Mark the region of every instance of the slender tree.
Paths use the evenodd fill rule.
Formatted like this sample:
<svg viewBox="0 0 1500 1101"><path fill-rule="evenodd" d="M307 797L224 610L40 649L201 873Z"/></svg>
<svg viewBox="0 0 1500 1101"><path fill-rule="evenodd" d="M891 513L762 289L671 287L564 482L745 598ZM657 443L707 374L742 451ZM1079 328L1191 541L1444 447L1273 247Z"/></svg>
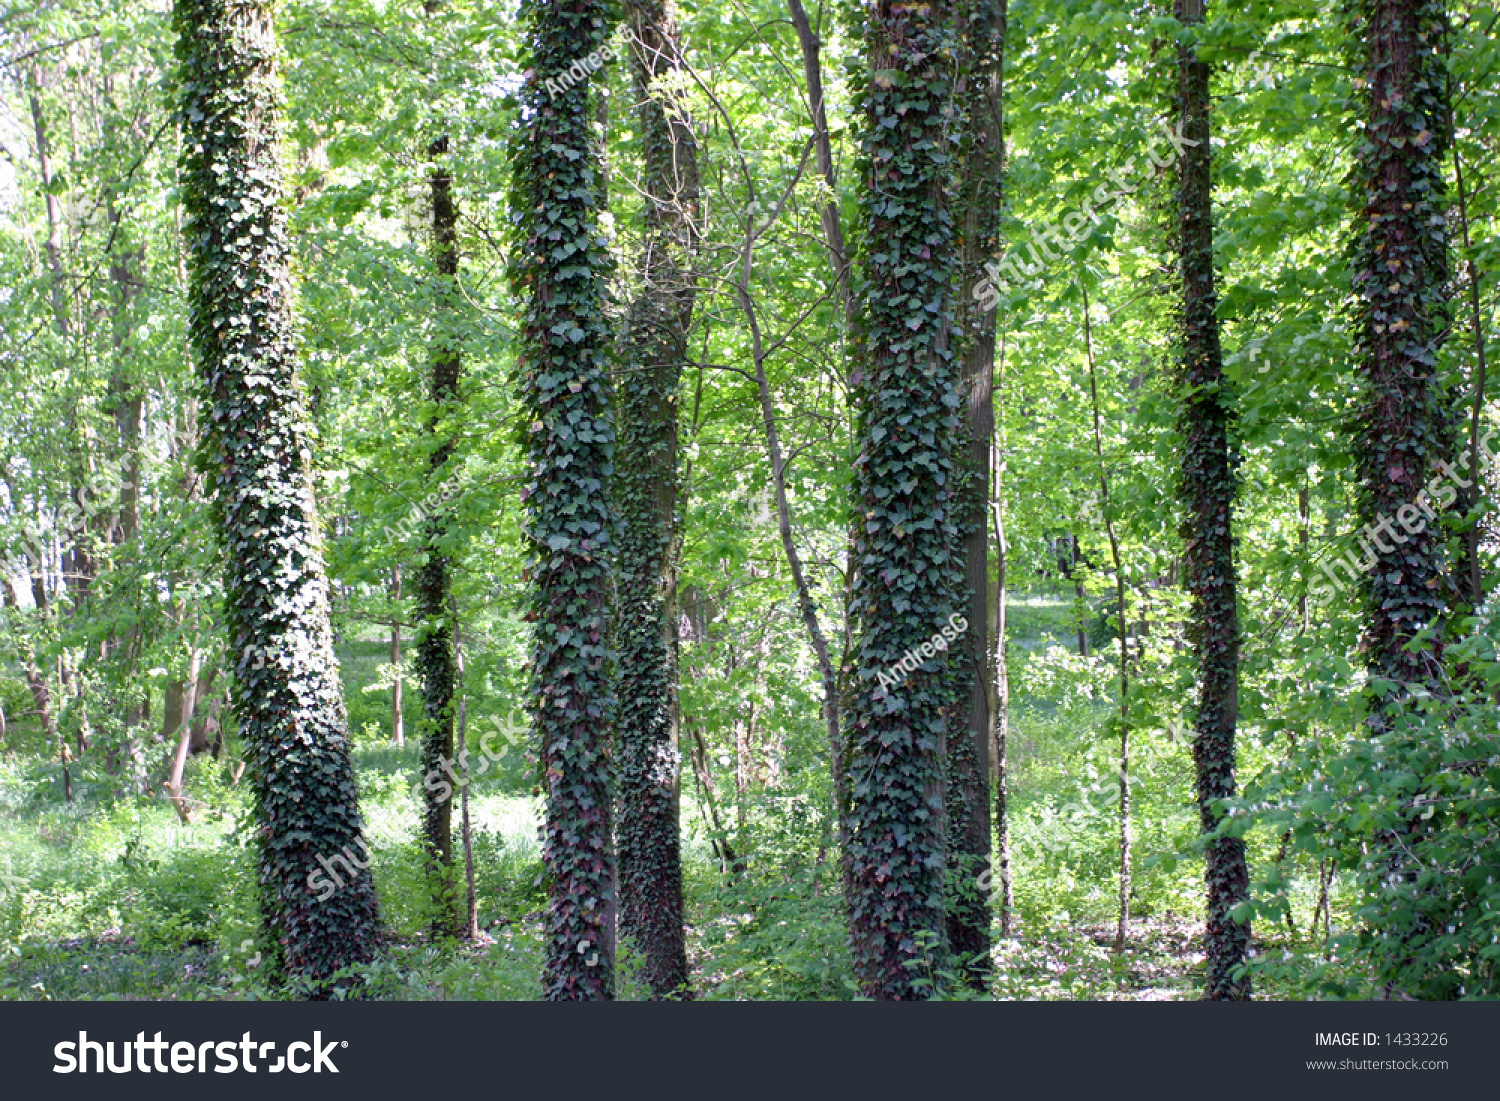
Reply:
<svg viewBox="0 0 1500 1101"><path fill-rule="evenodd" d="M956 956L966 963L971 986L984 990L991 967L990 908L980 882L986 882L991 850L990 791L996 716L992 710L994 667L990 638L989 523L994 417L996 303L984 293L989 281L983 266L999 257L1004 148L1002 90L1006 0L970 0L962 11L965 61L964 134L961 155L963 187L957 318L961 342L959 393L964 405L967 446L960 511L963 562L967 588L966 627L956 657L958 680L947 779L951 874L955 879L947 931Z"/></svg>
<svg viewBox="0 0 1500 1101"><path fill-rule="evenodd" d="M422 685L422 775L442 774L454 758L454 702L457 683L453 625L449 622L452 588L452 562L446 544L451 526L451 509L445 504L434 508L422 527L422 560L416 576L416 670ZM424 427L432 448L428 462L434 478L441 478L454 454L452 419L458 402L462 355L455 319L459 257L457 238L458 213L447 162L448 137L435 138L428 151L432 161L429 177L434 269L434 332L428 381L429 416ZM435 936L456 936L464 929L453 849L451 791L443 785L424 787L423 842L426 873L433 908L429 924Z"/></svg>
<svg viewBox="0 0 1500 1101"><path fill-rule="evenodd" d="M613 496L622 522L616 568L618 618L615 628L620 703L615 735L620 780L618 834L621 934L634 940L644 960L644 977L657 998L685 991L688 977L684 932L679 817L680 770L676 593L681 486L678 438L678 393L696 291L691 265L699 213L699 179L696 142L684 104L656 82L681 71L680 44L670 5L659 0L629 0L626 9L631 31L630 60L642 142L644 229L637 266L638 285L620 338L619 441Z"/></svg>
<svg viewBox="0 0 1500 1101"><path fill-rule="evenodd" d="M804 77L816 152L818 173L827 188L827 197L820 210L825 247L828 252L841 312L846 321L853 313L849 265L839 204L839 191L831 135L828 125L820 56L821 42L800 0L787 0L787 8L797 34L804 65Z"/></svg>
<svg viewBox="0 0 1500 1101"><path fill-rule="evenodd" d="M372 958L378 932L378 910L371 874L348 860L347 879L331 895L310 886L320 860L359 852L365 845L329 618L328 589L315 507L308 416L296 367L289 250L280 161L281 99L271 4L260 0L180 0L175 9L183 139L181 166L185 242L190 264L191 344L206 397L204 462L214 493L216 519L225 555L225 601L235 678L233 704L250 758L264 938L286 972L319 984L340 968Z"/></svg>
<svg viewBox="0 0 1500 1101"><path fill-rule="evenodd" d="M608 415L609 334L603 310L608 256L595 226L605 196L590 108L591 73L598 70L609 32L608 7L600 0L527 0L524 9L532 74L525 87L527 124L518 139L515 181L520 233L514 283L524 300L520 388L530 480L524 492L530 554L525 568L534 588L528 617L533 621L531 710L546 794L543 857L549 904L543 988L551 1000L603 999L613 996L615 879L606 737L615 710L606 673L607 573L611 513L605 495L616 441Z"/></svg>
<svg viewBox="0 0 1500 1101"><path fill-rule="evenodd" d="M393 671L392 698L392 741L395 747L404 748L405 744L403 659L401 626L402 582L401 564L393 566L390 593L393 611L390 626L390 654Z"/></svg>
<svg viewBox="0 0 1500 1101"><path fill-rule="evenodd" d="M1219 834L1225 801L1236 793L1235 747L1238 707L1239 626L1234 547L1234 508L1237 488L1229 435L1233 417L1232 393L1224 373L1218 321L1212 211L1209 68L1189 42L1178 46L1178 107L1185 148L1179 164L1178 244L1182 293L1182 357L1180 362L1182 461L1178 490L1184 514L1184 583L1193 599L1187 629L1198 666L1198 695L1193 746L1199 814L1206 847L1207 921L1207 996L1214 1000L1239 1000L1250 996L1249 979L1234 974L1245 962L1250 932L1248 923L1234 919L1231 911L1248 897L1248 875L1243 838ZM1177 0L1177 17L1187 26L1204 24L1204 0Z"/></svg>
<svg viewBox="0 0 1500 1101"><path fill-rule="evenodd" d="M931 640L962 611L963 569L955 495L963 441L958 366L950 344L954 273L952 206L954 95L957 44L952 10L945 2L912 6L876 0L866 8L867 75L863 89L862 292L855 338L853 386L858 444L854 490L856 579L848 599L855 648L847 736L849 799L848 915L856 976L867 996L908 1000L928 996L946 959L944 770L953 687L948 658Z"/></svg>
<svg viewBox="0 0 1500 1101"><path fill-rule="evenodd" d="M1119 808L1118 814L1120 863L1115 951L1123 951L1127 943L1132 893L1131 747L1130 700L1130 635L1125 574L1119 536L1114 520L1114 504L1104 447L1102 414L1098 385L1098 366L1094 349L1090 299L1086 282L1080 279L1079 286L1082 302L1084 348L1088 377L1094 451L1098 466L1099 498L1114 572L1116 613L1118 620L1118 660L1120 753L1118 758ZM1075 535L1073 545L1076 555L1077 543Z"/></svg>
<svg viewBox="0 0 1500 1101"><path fill-rule="evenodd" d="M1006 535L1005 488L1003 478L1005 463L1004 440L997 428L996 437L992 445L992 495L990 505L997 564L991 614L993 646L993 748L991 766L994 795L994 856L992 861L999 873L998 886L991 878L989 888L993 897L998 887L1000 935L1007 938L1012 934L1014 919L1014 877L1011 856L1009 809L1009 761L1010 687L1007 650L1008 624L1007 616L1009 547ZM1004 347L1002 342L996 360L995 389L1004 393Z"/></svg>

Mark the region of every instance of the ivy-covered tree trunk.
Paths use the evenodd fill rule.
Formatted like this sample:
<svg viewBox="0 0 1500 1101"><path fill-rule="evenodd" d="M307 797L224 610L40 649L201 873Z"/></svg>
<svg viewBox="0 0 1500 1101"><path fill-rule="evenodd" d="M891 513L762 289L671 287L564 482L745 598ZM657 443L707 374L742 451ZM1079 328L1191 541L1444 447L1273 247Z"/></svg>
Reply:
<svg viewBox="0 0 1500 1101"><path fill-rule="evenodd" d="M618 620L615 626L619 699L615 738L620 778L618 835L621 933L634 941L643 959L643 976L657 998L684 993L688 979L683 917L679 816L680 771L676 597L679 498L678 389L697 288L690 265L699 208L699 182L696 141L684 108L652 82L680 70L679 37L669 6L659 0L628 0L626 9L632 32L631 67L642 142L645 223L637 274L639 281L620 342L619 444L613 496L622 523L616 570Z"/></svg>
<svg viewBox="0 0 1500 1101"><path fill-rule="evenodd" d="M849 795L848 909L855 973L865 995L884 1000L928 997L946 961L944 768L952 679L942 629L962 614L963 570L955 495L962 443L958 365L950 347L954 266L952 217L954 86L957 44L952 9L945 3L911 6L876 0L865 9L868 72L863 90L862 272L865 284L855 336L853 386L859 452L855 466L857 576L848 600L855 651L847 731Z"/></svg>
<svg viewBox="0 0 1500 1101"><path fill-rule="evenodd" d="M955 656L958 677L955 720L949 744L947 812L949 817L951 897L948 932L955 956L966 963L966 977L976 990L985 990L991 970L991 912L987 890L991 844L990 795L995 716L992 711L993 659L990 629L988 516L994 428L994 387L997 309L982 289L989 284L983 265L998 258L1004 160L1002 87L1006 0L969 0L963 12L965 71L962 216L957 312L961 342L959 393L964 404L967 450L959 511L967 592L966 627Z"/></svg>
<svg viewBox="0 0 1500 1101"><path fill-rule="evenodd" d="M1368 111L1355 166L1356 203L1360 212L1354 282L1358 330L1357 360L1365 385L1358 459L1367 560L1367 620L1364 645L1371 675L1400 685L1439 688L1444 678L1441 634L1410 651L1407 644L1444 612L1447 581L1441 518L1455 491L1440 474L1440 461L1453 457L1452 405L1437 376L1436 355L1448 325L1445 290L1448 274L1443 162L1449 141L1445 74L1439 48L1446 19L1445 4L1431 0L1360 0L1363 93ZM1449 500L1433 503L1425 489L1437 474ZM1407 691L1402 688L1381 697L1377 712L1396 706ZM1454 470L1461 482L1474 477L1474 462ZM1387 721L1377 714L1374 727L1384 729Z"/></svg>
<svg viewBox="0 0 1500 1101"><path fill-rule="evenodd" d="M445 544L451 524L447 505L437 507L423 525L422 561L416 575L416 669L422 685L422 776L451 776L454 757L454 700L457 681L453 631L450 619L451 563ZM458 273L457 210L447 165L448 139L435 139L428 151L433 163L429 176L436 285L434 289L434 338L431 354L428 397L432 410L425 428L431 440L430 469L440 479L455 450L450 419L459 400L461 350L454 324L454 303ZM424 785L423 836L425 869L432 906L430 929L435 936L458 936L466 924L462 915L453 852L451 783Z"/></svg>
<svg viewBox="0 0 1500 1101"><path fill-rule="evenodd" d="M1198 665L1198 704L1193 745L1200 822L1206 841L1207 918L1207 997L1213 1000L1238 1000L1250 997L1249 979L1232 974L1245 963L1250 931L1248 923L1235 920L1230 912L1249 897L1245 844L1241 837L1216 836L1223 818L1223 801L1235 796L1239 639L1233 520L1237 485L1229 436L1233 398L1224 374L1218 319L1213 244L1209 69L1190 45L1178 45L1179 108L1185 148L1180 165L1178 242L1183 299L1183 344L1180 370L1182 457L1179 490L1184 516L1184 578L1192 602L1187 631ZM1177 0L1177 16L1185 25L1204 23L1204 0Z"/></svg>
<svg viewBox="0 0 1500 1101"><path fill-rule="evenodd" d="M282 116L271 5L263 0L179 0L175 9L183 136L181 179L190 270L191 344L206 394L205 457L225 559L225 602L235 680L232 702L248 749L266 948L287 973L319 984L343 967L371 959L380 921L371 875L351 862L348 877L330 895L309 885L323 859L363 851L362 827L329 619L328 588L314 501L310 427L296 365L289 252L280 151Z"/></svg>
<svg viewBox="0 0 1500 1101"><path fill-rule="evenodd" d="M1445 546L1445 530L1477 473L1475 457L1455 457L1456 402L1438 376L1437 354L1448 329L1444 158L1451 138L1442 42L1447 16L1444 4L1433 0L1361 0L1358 6L1360 81L1366 101L1365 125L1356 153L1354 197L1359 214L1355 247L1356 360L1364 386L1357 456L1364 556L1365 628L1362 644L1370 677L1368 730L1388 759L1424 774L1433 762L1433 701L1447 697L1443 619L1454 591ZM1433 911L1421 904L1424 842L1441 823L1421 814L1393 784L1385 789L1394 805L1392 825L1377 831L1361 861L1380 913L1376 969L1386 979L1386 991L1425 990ZM1412 646L1421 631L1437 626L1428 639Z"/></svg>
<svg viewBox="0 0 1500 1101"><path fill-rule="evenodd" d="M606 672L607 553L611 513L604 493L612 472L615 436L608 418L609 333L603 310L608 257L595 223L605 197L588 92L610 29L604 0L527 0L524 9L532 74L525 88L527 123L516 154L516 202L521 226L515 285L524 302L520 388L530 480L524 492L533 631L531 712L546 795L543 858L549 901L543 987L551 1000L603 999L613 997L615 866L611 837L611 796L605 740L615 711Z"/></svg>

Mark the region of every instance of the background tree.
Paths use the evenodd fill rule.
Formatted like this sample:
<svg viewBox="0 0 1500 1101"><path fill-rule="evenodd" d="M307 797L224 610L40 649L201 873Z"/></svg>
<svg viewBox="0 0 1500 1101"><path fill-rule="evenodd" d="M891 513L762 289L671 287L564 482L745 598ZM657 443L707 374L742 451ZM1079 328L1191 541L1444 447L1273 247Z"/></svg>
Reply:
<svg viewBox="0 0 1500 1101"><path fill-rule="evenodd" d="M1244 839L1221 832L1226 801L1235 796L1235 735L1238 719L1239 616L1234 552L1235 474L1229 434L1233 416L1232 391L1224 374L1218 322L1213 222L1209 66L1196 57L1191 42L1178 45L1178 125L1186 146L1180 162L1178 246L1182 289L1183 347L1181 365L1183 457L1179 487L1184 513L1184 585L1192 595L1191 618L1185 629L1198 661L1198 695L1193 745L1199 811L1206 845L1208 998L1235 1001L1249 997L1249 980L1235 972L1245 964L1250 926L1232 914L1249 896ZM1188 27L1203 25L1204 0L1177 0L1177 17Z"/></svg>
<svg viewBox="0 0 1500 1101"><path fill-rule="evenodd" d="M632 90L637 106L643 160L644 228L636 274L639 282L622 327L617 381L619 438L613 495L622 525L616 560L616 639L619 705L615 736L620 773L618 835L621 933L634 939L645 959L645 979L658 998L686 989L688 973L683 924L679 811L680 772L676 585L680 539L679 383L685 361L696 287L692 264L700 207L696 141L681 93L672 87L683 79L677 30L669 5L646 0L627 4Z"/></svg>
<svg viewBox="0 0 1500 1101"><path fill-rule="evenodd" d="M416 666L422 683L423 727L423 774L444 773L444 764L454 759L455 698L459 684L452 617L451 507L445 503L433 509L424 526L421 563L416 578L418 628ZM456 324L460 256L457 237L458 215L448 157L450 140L445 133L432 140L426 152L433 162L429 174L434 271L434 330L428 391L430 406L425 425L431 448L429 464L436 482L446 475L455 452L453 419L459 414L462 338ZM453 849L451 797L441 797L442 788L424 786L424 834L434 909L432 924L434 935L457 935L464 926L457 887ZM441 12L440 0L427 0L423 11L431 18Z"/></svg>
<svg viewBox="0 0 1500 1101"><path fill-rule="evenodd" d="M996 300L984 293L989 281L983 266L998 257L1003 195L1003 75L1006 3L978 0L961 9L966 89L963 99L965 126L961 154L961 246L955 309L961 352L959 394L964 403L967 450L963 467L962 520L964 570L968 594L964 615L968 623L957 654L959 671L954 730L949 744L948 803L954 902L947 926L957 958L972 962L970 980L975 989L987 988L990 969L990 905L978 883L989 882L991 842L990 791L996 755L995 668L991 634L989 537L995 419Z"/></svg>

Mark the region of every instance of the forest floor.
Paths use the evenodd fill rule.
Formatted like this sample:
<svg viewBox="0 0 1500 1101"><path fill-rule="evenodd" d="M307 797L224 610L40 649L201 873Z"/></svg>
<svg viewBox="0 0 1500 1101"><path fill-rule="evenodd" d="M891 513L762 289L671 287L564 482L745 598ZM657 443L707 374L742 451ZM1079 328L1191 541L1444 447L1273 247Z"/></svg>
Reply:
<svg viewBox="0 0 1500 1101"><path fill-rule="evenodd" d="M1002 939L996 951L996 997L1019 1000L1124 1000L1157 1001L1195 999L1201 994L1203 959L1201 922L1169 915L1132 922L1125 952L1116 953L1114 924L1084 924L1071 929L1047 928L1034 935L1021 928L1012 938Z"/></svg>
<svg viewBox="0 0 1500 1101"><path fill-rule="evenodd" d="M187 773L194 821L184 826L164 799L114 793L114 778L74 765L71 805L62 799L61 771L39 732L17 721L0 747L0 999L199 999L272 997L255 951L254 860L242 833L249 800L228 759L194 758ZM1099 721L1110 705L1087 690L1093 667L1067 648L1066 601L1036 597L1012 605L1024 658L1013 679L1028 701L1014 712L1011 805L1017 904L1015 936L996 939L994 998L1023 1000L1169 1000L1198 998L1202 982L1200 865L1189 853L1195 831L1186 748L1168 738L1142 738L1133 797L1138 861L1127 949L1113 951L1117 824L1104 785L1111 754ZM542 894L536 825L539 808L523 753L511 753L474 786L470 808L483 944L440 946L426 941L420 854L416 850L418 746L389 744L389 690L381 684L387 644L373 639L340 646L354 752L376 883L390 937L386 952L365 974L374 996L407 999L530 999L539 996ZM855 997L834 868L828 858L817 757L810 757L806 777L734 811L745 824L732 837L749 870L731 875L716 857L694 790L684 784L684 885L694 989L701 999L813 1000ZM628 952L621 959L619 996L644 997ZM410 692L407 730L416 730L415 692Z"/></svg>
<svg viewBox="0 0 1500 1101"><path fill-rule="evenodd" d="M1026 935L1001 939L996 948L993 993L998 1000L1061 1000L1146 1001L1191 1000L1201 996L1201 931L1187 920L1137 922L1126 953L1113 951L1114 929L1107 926L1080 926L1074 936L1059 936L1055 930L1036 939ZM4 961L1 990L6 998L43 1000L106 999L136 1000L236 998L252 992L253 986L239 989L247 960L207 944L169 949L144 945L129 935L110 930L101 935L30 944ZM540 952L540 913L533 913L483 934L482 944L439 950L418 941L395 945L400 997L414 1000L493 996L497 992L481 973L503 964L525 983L519 964ZM705 999L736 998L733 978L712 974L713 960L699 958L694 969L694 986ZM642 995L626 981L622 995Z"/></svg>

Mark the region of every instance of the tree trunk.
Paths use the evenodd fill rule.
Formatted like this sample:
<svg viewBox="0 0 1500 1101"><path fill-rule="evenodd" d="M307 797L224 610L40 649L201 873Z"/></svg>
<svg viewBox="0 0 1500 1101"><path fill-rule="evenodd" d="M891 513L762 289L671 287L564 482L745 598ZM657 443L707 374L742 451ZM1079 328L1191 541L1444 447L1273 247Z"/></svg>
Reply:
<svg viewBox="0 0 1500 1101"><path fill-rule="evenodd" d="M1248 900L1249 884L1244 841L1241 837L1219 836L1224 802L1236 795L1236 738L1238 703L1239 635L1233 525L1236 484L1229 438L1234 402L1223 368L1218 320L1212 213L1209 70L1190 45L1178 45L1180 131L1187 147L1180 162L1178 243L1183 300L1183 346L1180 370L1182 459L1179 492L1184 515L1184 580L1192 601L1187 636L1194 646L1198 669L1198 705L1193 746L1200 825L1206 842L1207 926L1207 997L1211 1000L1244 1000L1250 996L1249 977L1234 974L1245 965L1251 928L1231 915L1234 908ZM1187 26L1204 24L1204 0L1177 0L1177 17Z"/></svg>
<svg viewBox="0 0 1500 1101"><path fill-rule="evenodd" d="M178 742L169 766L169 776L164 785L170 800L184 825L191 824L190 807L183 790L183 781L186 762L190 753L192 738L192 722L196 705L201 659L201 651L195 647L191 650L188 676L186 682L174 682L178 689L177 708L168 710L167 720L176 722L175 728L162 732L169 745L175 735Z"/></svg>
<svg viewBox="0 0 1500 1101"><path fill-rule="evenodd" d="M1077 642L1079 655L1087 658L1092 653L1088 630L1088 622L1090 610L1086 588L1079 570L1082 560L1077 534L1069 536L1071 558L1068 576L1073 580L1076 600L1078 604L1078 615Z"/></svg>
<svg viewBox="0 0 1500 1101"><path fill-rule="evenodd" d="M620 882L620 931L635 943L642 957L643 977L657 999L686 993L688 973L684 933L680 844L680 733L678 720L677 557L681 486L679 451L678 393L697 286L692 269L699 213L699 178L696 141L684 103L654 83L681 73L680 44L671 6L661 0L627 0L632 83L639 114L643 167L644 227L637 267L640 289L629 307L619 343L621 372L616 390L620 435L612 493L622 522L617 561L617 620L615 629L620 709L615 732L620 784L617 833Z"/></svg>
<svg viewBox="0 0 1500 1101"><path fill-rule="evenodd" d="M1007 583L1008 551L1004 520L1003 472L1005 467L998 430L992 452L992 496L991 507L997 562L993 605L994 749L992 760L995 807L996 857L999 867L1001 889L1000 906L1000 929L1002 937L1012 935L1015 903L1008 814L1008 741L1010 710L1008 663ZM1003 387L1003 350L997 361L996 389Z"/></svg>
<svg viewBox="0 0 1500 1101"><path fill-rule="evenodd" d="M458 692L455 735L458 747L462 781L461 790L461 833L464 861L466 916L464 937L473 944L480 939L481 933L478 922L477 892L470 813L471 776L466 738L466 694L464 690L464 656L456 600L450 606L453 625L453 646L455 657Z"/></svg>
<svg viewBox="0 0 1500 1101"><path fill-rule="evenodd" d="M1404 733L1405 746L1434 734L1416 729L1428 725L1431 700L1450 698L1443 621L1467 596L1460 570L1450 570L1444 544L1479 476L1479 456L1456 454L1458 401L1440 381L1437 355L1449 329L1444 159L1450 139L1446 68L1440 47L1448 19L1442 0L1364 0L1355 8L1361 50L1360 75L1367 106L1353 173L1358 220L1353 282L1358 340L1354 355L1363 384L1357 451L1364 558L1365 627L1362 645L1373 690L1366 692L1372 738ZM1405 898L1421 871L1422 838L1438 827L1408 804L1395 825L1374 836L1364 867L1381 869L1378 891L1395 897L1391 927L1383 930L1382 969L1392 992L1395 975L1410 975L1415 944L1432 936L1420 909L1414 913ZM1428 628L1436 628L1419 646L1412 643Z"/></svg>
<svg viewBox="0 0 1500 1101"><path fill-rule="evenodd" d="M952 665L932 641L967 606L959 520L953 498L964 447L958 372L950 347L954 277L950 108L957 57L953 12L946 2L911 7L880 0L867 11L863 130L870 151L861 192L865 294L855 340L853 386L859 450L855 465L856 560L860 563L849 605L855 641L853 685L847 727L849 766L849 919L855 975L867 997L910 1001L930 996L949 962L944 893L947 863L944 776L954 678Z"/></svg>
<svg viewBox="0 0 1500 1101"><path fill-rule="evenodd" d="M206 752L210 749L209 733L207 726L210 715L205 703L209 698L218 672L217 668L210 668L206 675L197 676L192 690L190 707L186 709L185 720L188 724L190 733L189 748L190 755L197 755Z"/></svg>
<svg viewBox="0 0 1500 1101"><path fill-rule="evenodd" d="M527 431L526 531L530 544L533 695L531 709L546 796L542 859L549 899L543 985L548 1000L609 999L614 993L615 860L612 852L610 766L606 753L611 690L606 664L612 513L606 488L615 435L608 416L608 329L603 310L607 261L597 233L595 214L605 203L590 108L591 77L585 59L604 48L610 30L609 11L601 0L580 0L568 7L544 3L528 10L527 39L531 78L522 89L531 117L514 160L518 208L522 211L514 290L524 301L519 401Z"/></svg>
<svg viewBox="0 0 1500 1101"><path fill-rule="evenodd" d="M326 991L333 972L372 959L379 928L378 908L369 868L352 869L343 888L326 897L308 882L321 870L317 859L363 849L362 824L330 625L328 585L315 510L308 416L296 367L290 257L279 154L282 120L276 37L269 3L262 0L178 0L176 10L183 132L180 176L190 272L191 346L209 399L204 425L216 518L225 552L225 604L235 676L234 705L250 759L265 945L276 949L276 966Z"/></svg>
<svg viewBox="0 0 1500 1101"><path fill-rule="evenodd" d="M1098 393L1097 368L1093 348L1089 298L1086 284L1080 281L1083 304L1083 323L1091 402L1094 450L1097 462L1101 504L1115 577L1116 601L1118 619L1120 710L1119 719L1120 747L1118 780L1120 789L1119 825L1119 845L1120 861L1117 928L1114 949L1123 952L1127 942L1132 888L1132 856L1130 771L1131 731L1129 723L1129 632L1127 628L1127 603L1122 554L1112 514L1112 500L1103 447L1101 410Z"/></svg>
<svg viewBox="0 0 1500 1101"><path fill-rule="evenodd" d="M1411 639L1444 614L1450 586L1441 523L1453 500L1437 503L1438 523L1423 520L1395 527L1403 507L1428 498L1424 491L1435 474L1452 494L1439 472L1454 446L1453 402L1436 376L1435 358L1447 330L1448 244L1443 216L1444 160L1450 135L1440 43L1445 21L1442 4L1431 0L1368 0L1362 3L1366 116L1355 172L1357 201L1362 211L1354 286L1359 314L1357 360L1365 385L1358 458L1362 489L1360 513L1365 526L1367 616L1364 646L1372 676L1445 694L1442 633L1408 651ZM1401 706L1410 689L1404 686L1373 701L1372 730L1389 729L1388 714ZM1471 457L1467 468L1448 466L1458 487L1467 488L1477 466Z"/></svg>
<svg viewBox="0 0 1500 1101"><path fill-rule="evenodd" d="M401 567L399 563L393 567L392 598L396 610L391 623L390 654L393 671L392 700L392 742L398 748L405 748L404 710L404 677L402 671L402 644L400 610L400 603L402 596L402 584Z"/></svg>
<svg viewBox="0 0 1500 1101"><path fill-rule="evenodd" d="M422 686L422 776L451 770L454 753L454 699L456 680L452 625L448 620L452 589L452 565L445 546L451 525L451 510L440 504L424 522L422 558L416 577L416 671ZM432 349L428 394L433 410L424 430L435 443L429 460L434 482L441 478L454 453L452 419L460 401L461 342L456 332L455 311L459 265L456 206L446 159L449 149L448 138L440 136L427 150L434 164L429 173L436 282L434 301L436 335ZM459 937L464 926L453 852L451 788L424 785L423 835L424 859L431 903L430 930L435 937Z"/></svg>
<svg viewBox="0 0 1500 1101"><path fill-rule="evenodd" d="M989 521L994 423L993 405L997 311L981 290L988 282L983 265L998 255L1004 161L1002 84L1006 7L1004 0L968 0L961 14L967 91L964 97L965 132L961 158L963 180L961 234L956 312L961 354L959 393L964 403L968 449L960 516L967 593L966 628L957 651L958 678L953 731L949 743L947 787L952 908L947 921L951 946L973 989L985 991L992 968L989 899L977 882L987 874L991 850L990 793L995 717L990 707L994 688L993 655L990 639Z"/></svg>
<svg viewBox="0 0 1500 1101"><path fill-rule="evenodd" d="M844 239L830 133L827 120L820 61L820 42L800 0L787 0L788 10L798 37L802 56L819 174L828 190L828 196L819 213L841 313L847 324L853 315L853 304L848 257Z"/></svg>
<svg viewBox="0 0 1500 1101"><path fill-rule="evenodd" d="M28 102L31 112L38 157L39 173L43 189L48 231L44 246L51 278L50 291L56 329L62 337L69 337L71 329L66 272L63 267L61 234L62 216L61 205L54 187L55 174L51 156L51 146L42 97L45 86L44 71L38 68L30 75Z"/></svg>

